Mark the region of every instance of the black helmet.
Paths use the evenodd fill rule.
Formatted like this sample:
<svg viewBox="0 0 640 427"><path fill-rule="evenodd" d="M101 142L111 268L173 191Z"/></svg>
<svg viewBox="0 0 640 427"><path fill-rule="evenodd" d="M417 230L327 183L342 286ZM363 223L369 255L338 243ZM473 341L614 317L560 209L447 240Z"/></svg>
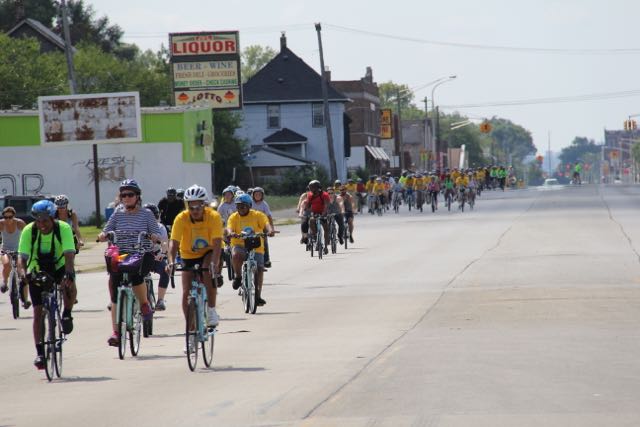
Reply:
<svg viewBox="0 0 640 427"><path fill-rule="evenodd" d="M160 216L159 210L158 208L155 204L149 203L148 203L143 206L144 208L149 210L153 213L157 220Z"/></svg>
<svg viewBox="0 0 640 427"><path fill-rule="evenodd" d="M173 187L168 187L166 191L167 196L171 196L171 195L175 196L177 193L175 188Z"/></svg>
<svg viewBox="0 0 640 427"><path fill-rule="evenodd" d="M131 190L138 195L141 195L141 190L137 182L133 179L126 179L120 183L119 190L120 192L127 189Z"/></svg>
<svg viewBox="0 0 640 427"><path fill-rule="evenodd" d="M321 189L321 183L317 180L313 180L309 182L308 187L310 190L317 189Z"/></svg>

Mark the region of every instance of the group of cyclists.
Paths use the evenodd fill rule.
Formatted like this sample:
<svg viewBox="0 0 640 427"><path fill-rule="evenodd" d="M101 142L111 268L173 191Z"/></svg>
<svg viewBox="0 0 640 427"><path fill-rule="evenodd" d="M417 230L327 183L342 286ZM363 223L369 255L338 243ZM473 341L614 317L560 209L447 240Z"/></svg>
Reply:
<svg viewBox="0 0 640 427"><path fill-rule="evenodd" d="M129 254L143 253L139 270L126 276L139 303L142 316L146 321L152 319L155 310L166 310L165 298L170 275L178 263L182 268L182 307L186 318L186 305L193 277L192 267L198 265L203 268L202 280L206 288L208 307L206 311L207 327L218 327L219 318L216 308L217 288L223 285L222 274L222 247L226 245L230 248L230 263L234 276L232 287L237 290L241 281L241 267L247 254L242 237L250 233L274 236L273 219L262 188L254 188L250 195L235 187L226 188L223 193L224 201L219 207L216 198L211 200L205 187L193 185L182 192L173 188L167 189L167 195L157 204L142 204L142 187L133 179L127 179L120 184L115 208L97 239L102 242L111 241L110 246L117 246L117 260L107 258L109 304L113 330L107 341L109 346L120 346L120 337L117 331L116 317L117 287L123 280L123 272L109 267L126 260ZM44 274L59 287L63 302L61 321L62 332L67 335L73 331L73 306L78 302L74 261L79 248L84 245L75 213L68 208L69 198L61 194L53 200L44 199L34 203L31 209L32 222L28 224L17 218L15 209L11 207L4 208L0 225L3 272L0 290L4 294L8 289L7 282L11 266L9 257L13 255L17 258L16 270L23 290L21 297L25 310L33 305L33 335L36 352L34 364L39 369L44 369L45 361L41 326L43 309L41 284L35 277ZM257 306L267 304L262 294L262 277L264 269L271 265L265 252L267 242L261 238L259 247L253 248L258 267L255 273ZM153 308L148 298L144 278L150 271L160 274L158 300Z"/></svg>

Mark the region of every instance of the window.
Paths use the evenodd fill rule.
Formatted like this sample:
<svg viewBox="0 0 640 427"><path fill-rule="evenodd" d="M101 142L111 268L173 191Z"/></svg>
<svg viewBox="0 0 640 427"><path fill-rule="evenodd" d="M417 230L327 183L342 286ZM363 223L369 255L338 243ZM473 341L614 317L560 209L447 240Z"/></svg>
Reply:
<svg viewBox="0 0 640 427"><path fill-rule="evenodd" d="M312 104L312 123L313 127L323 127L324 125L324 105L322 104Z"/></svg>
<svg viewBox="0 0 640 427"><path fill-rule="evenodd" d="M268 128L280 128L280 105L267 105L267 122Z"/></svg>

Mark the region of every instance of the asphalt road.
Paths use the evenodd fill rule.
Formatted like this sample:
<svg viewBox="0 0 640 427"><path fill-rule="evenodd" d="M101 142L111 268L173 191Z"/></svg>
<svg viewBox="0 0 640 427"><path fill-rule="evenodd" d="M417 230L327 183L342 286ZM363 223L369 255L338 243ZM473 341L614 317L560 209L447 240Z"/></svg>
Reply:
<svg viewBox="0 0 640 427"><path fill-rule="evenodd" d="M179 306L179 292L169 290L168 310L156 316L154 337L142 341L139 358L118 359L117 350L106 345L110 327L104 272L79 275L79 305L75 313L75 329L65 346L64 377L51 383L31 365L34 356L30 317L13 321L6 294L1 299L0 426L115 426L205 426L640 426L640 224L637 213L640 206L640 189L623 186L601 187L585 186L548 191L527 190L482 195L474 212L405 213L358 217L354 247L323 259L311 258L298 243L298 227L283 227L281 235L271 240L275 267L266 274L265 306L254 316L244 314L239 298L225 282L217 307L222 319L216 341L214 368L189 372L184 354L184 323Z"/></svg>

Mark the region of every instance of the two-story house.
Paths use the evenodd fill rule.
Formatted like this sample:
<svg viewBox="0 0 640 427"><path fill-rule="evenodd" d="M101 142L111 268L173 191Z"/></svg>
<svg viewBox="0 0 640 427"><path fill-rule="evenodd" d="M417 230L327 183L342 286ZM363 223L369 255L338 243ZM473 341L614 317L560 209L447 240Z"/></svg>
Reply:
<svg viewBox="0 0 640 427"><path fill-rule="evenodd" d="M330 164L320 75L287 47L286 35L282 34L280 41L280 53L243 85L243 116L242 127L235 132L238 137L249 141L251 152L248 162L251 167L256 184L267 181L277 180L286 169L306 165L314 165L330 171ZM338 178L344 180L346 176L346 158L349 153L349 145L348 120L345 116L345 104L349 100L329 84L328 89L328 97L335 158Z"/></svg>

